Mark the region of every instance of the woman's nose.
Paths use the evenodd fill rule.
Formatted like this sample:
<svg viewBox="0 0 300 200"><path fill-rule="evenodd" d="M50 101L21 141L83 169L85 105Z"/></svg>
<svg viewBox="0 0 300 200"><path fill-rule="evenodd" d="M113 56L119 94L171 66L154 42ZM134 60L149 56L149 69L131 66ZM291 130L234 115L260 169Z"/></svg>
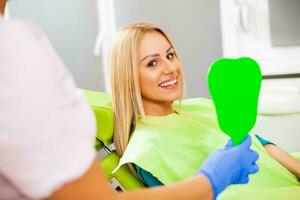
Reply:
<svg viewBox="0 0 300 200"><path fill-rule="evenodd" d="M164 69L164 73L169 74L167 73L171 73L175 71L176 71L176 67L175 63L170 60L166 59L165 58Z"/></svg>

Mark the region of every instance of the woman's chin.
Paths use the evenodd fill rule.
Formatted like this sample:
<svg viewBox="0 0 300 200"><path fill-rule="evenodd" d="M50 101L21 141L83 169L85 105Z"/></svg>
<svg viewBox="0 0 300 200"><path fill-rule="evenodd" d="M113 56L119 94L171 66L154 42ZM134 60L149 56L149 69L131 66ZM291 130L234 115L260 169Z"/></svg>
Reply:
<svg viewBox="0 0 300 200"><path fill-rule="evenodd" d="M167 95L165 95L163 99L166 101L168 101L172 102L178 100L180 100L182 96L181 94L172 94L174 95L169 94Z"/></svg>

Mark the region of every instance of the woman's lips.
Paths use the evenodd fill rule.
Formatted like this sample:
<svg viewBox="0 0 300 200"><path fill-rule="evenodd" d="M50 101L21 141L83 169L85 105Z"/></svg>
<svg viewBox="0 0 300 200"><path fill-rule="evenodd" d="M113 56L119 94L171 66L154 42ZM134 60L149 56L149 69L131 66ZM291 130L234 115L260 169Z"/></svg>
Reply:
<svg viewBox="0 0 300 200"><path fill-rule="evenodd" d="M178 85L178 79L176 78L169 80L163 82L159 84L160 87L166 89L172 89L177 87Z"/></svg>

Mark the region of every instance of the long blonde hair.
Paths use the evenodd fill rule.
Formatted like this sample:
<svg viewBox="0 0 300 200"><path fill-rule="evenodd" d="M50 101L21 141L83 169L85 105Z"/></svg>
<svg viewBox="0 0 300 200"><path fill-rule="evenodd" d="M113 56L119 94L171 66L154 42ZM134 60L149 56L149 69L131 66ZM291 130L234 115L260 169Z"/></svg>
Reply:
<svg viewBox="0 0 300 200"><path fill-rule="evenodd" d="M142 38L147 33L156 31L162 34L168 41L174 49L175 56L178 56L173 44L167 34L160 28L155 25L147 23L137 23L128 25L119 29L112 42L110 50L109 63L111 74L112 102L115 122L114 133L114 145L119 156L122 156L129 142L130 137L135 128L135 124L139 117L143 117L145 114L141 94L139 80L139 52Z"/></svg>

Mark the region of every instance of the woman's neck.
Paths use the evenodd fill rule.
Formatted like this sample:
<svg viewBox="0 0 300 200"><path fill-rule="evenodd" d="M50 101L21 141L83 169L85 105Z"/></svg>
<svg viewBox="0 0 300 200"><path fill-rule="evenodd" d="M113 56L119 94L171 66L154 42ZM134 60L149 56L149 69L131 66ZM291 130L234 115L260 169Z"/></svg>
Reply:
<svg viewBox="0 0 300 200"><path fill-rule="evenodd" d="M157 116L162 116L167 115L173 113L174 113L174 111L172 107L172 102L163 102L155 101L157 102L144 100L143 101L144 110L146 115Z"/></svg>

